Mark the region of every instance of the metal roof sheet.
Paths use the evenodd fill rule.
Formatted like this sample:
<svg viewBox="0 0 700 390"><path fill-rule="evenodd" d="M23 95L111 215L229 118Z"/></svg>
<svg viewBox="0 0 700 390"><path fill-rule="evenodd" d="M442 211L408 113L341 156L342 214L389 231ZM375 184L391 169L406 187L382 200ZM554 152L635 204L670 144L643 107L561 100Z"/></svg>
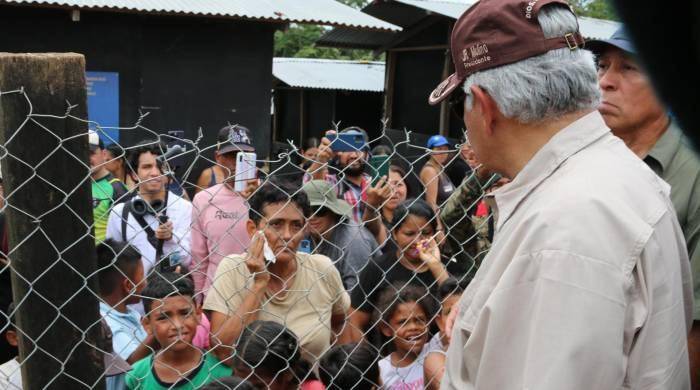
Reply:
<svg viewBox="0 0 700 390"><path fill-rule="evenodd" d="M399 31L401 28L338 2L334 0L0 0L0 3L20 5L53 6L71 8L125 12L138 12L158 14L175 14L199 16L235 18L282 22L310 23L390 31Z"/></svg>
<svg viewBox="0 0 700 390"><path fill-rule="evenodd" d="M354 61L299 58L273 58L273 73L274 77L292 87L323 89L379 92L383 92L384 88L385 66L384 62Z"/></svg>
<svg viewBox="0 0 700 390"><path fill-rule="evenodd" d="M324 34L318 41L318 45L336 47L351 47L375 49L383 46L390 41L390 35L359 31L351 32L344 28L335 28ZM472 5L477 2L473 0L393 0L393 2L403 4L454 19L458 18ZM607 39L622 25L617 22L586 17L579 17L580 31L587 39ZM370 3L363 11L375 11L378 6L387 7L390 3L383 2L381 3Z"/></svg>
<svg viewBox="0 0 700 390"><path fill-rule="evenodd" d="M476 2L472 0L393 0L401 3L409 5L446 16L457 20L464 12ZM617 22L586 17L579 17L579 27L580 31L584 37L589 38L607 39L622 25Z"/></svg>
<svg viewBox="0 0 700 390"><path fill-rule="evenodd" d="M376 49L390 43L396 36L397 32L376 31L372 31L353 29L340 27L336 27L326 32L316 41L316 45L320 46L339 47L366 49Z"/></svg>

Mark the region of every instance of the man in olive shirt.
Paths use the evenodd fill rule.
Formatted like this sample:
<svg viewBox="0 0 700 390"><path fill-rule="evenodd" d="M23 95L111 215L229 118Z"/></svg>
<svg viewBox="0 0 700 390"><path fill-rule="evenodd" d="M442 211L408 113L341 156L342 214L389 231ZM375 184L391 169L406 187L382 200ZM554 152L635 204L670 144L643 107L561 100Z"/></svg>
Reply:
<svg viewBox="0 0 700 390"><path fill-rule="evenodd" d="M624 29L620 29L608 40L589 41L586 47L597 54L599 83L602 91L602 103L598 110L614 134L623 140L631 150L641 158L663 179L671 186L671 198L686 240L693 276L695 303L693 316L694 322L689 339L689 355L694 389L700 389L700 160L684 139L680 130L668 115L664 106L659 102L647 77L636 58L636 52Z"/></svg>

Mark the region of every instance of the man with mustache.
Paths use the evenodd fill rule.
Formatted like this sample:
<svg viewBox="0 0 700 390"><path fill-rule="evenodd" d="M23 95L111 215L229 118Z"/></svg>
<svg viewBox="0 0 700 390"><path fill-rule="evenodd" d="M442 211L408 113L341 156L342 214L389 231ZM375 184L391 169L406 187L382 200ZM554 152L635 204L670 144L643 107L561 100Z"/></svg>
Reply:
<svg viewBox="0 0 700 390"><path fill-rule="evenodd" d="M647 163L652 170L671 186L671 199L685 237L693 275L695 301L693 326L689 338L689 355L694 389L700 389L700 160L687 143L678 127L656 96L649 79L636 58L636 51L625 30L621 28L608 40L589 41L586 46L597 55L599 83L602 94L602 102L598 110L614 134L623 140L630 149Z"/></svg>

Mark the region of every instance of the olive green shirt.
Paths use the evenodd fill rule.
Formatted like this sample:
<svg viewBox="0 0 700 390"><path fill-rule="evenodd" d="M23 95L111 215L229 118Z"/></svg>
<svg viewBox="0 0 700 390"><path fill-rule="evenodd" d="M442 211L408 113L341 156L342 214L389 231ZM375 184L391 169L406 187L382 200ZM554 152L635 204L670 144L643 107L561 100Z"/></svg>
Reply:
<svg viewBox="0 0 700 390"><path fill-rule="evenodd" d="M662 136L643 160L663 179L671 186L671 199L685 237L693 276L695 302L694 307L694 320L700 320L700 160L675 123L671 123L668 129Z"/></svg>

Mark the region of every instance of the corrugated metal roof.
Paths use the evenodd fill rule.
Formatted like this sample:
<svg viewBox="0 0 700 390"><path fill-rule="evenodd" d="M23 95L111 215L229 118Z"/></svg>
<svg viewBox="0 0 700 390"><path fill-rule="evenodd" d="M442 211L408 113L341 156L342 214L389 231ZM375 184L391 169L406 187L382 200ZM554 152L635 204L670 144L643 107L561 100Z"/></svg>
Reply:
<svg viewBox="0 0 700 390"><path fill-rule="evenodd" d="M393 0L398 2L420 8L452 18L457 19L472 5L477 1L467 0ZM620 27L620 23L612 21L598 19L586 17L579 17L579 28L584 37L589 38L598 38L607 39Z"/></svg>
<svg viewBox="0 0 700 390"><path fill-rule="evenodd" d="M384 46L388 41L388 35L379 35L368 32L364 32L360 31L352 33L343 28L335 28L324 34L318 41L318 44L323 46L340 47L352 47L376 49ZM469 0L392 0L395 2L415 7L430 12L445 16L454 19L458 18L472 5L477 1ZM581 33L587 38L607 39L622 25L617 22L586 17L579 17L579 25ZM383 5L388 3L373 4L366 7Z"/></svg>
<svg viewBox="0 0 700 390"><path fill-rule="evenodd" d="M375 31L371 31L336 27L326 32L316 41L316 45L320 46L339 47L366 49L376 49L390 43L396 36L397 32Z"/></svg>
<svg viewBox="0 0 700 390"><path fill-rule="evenodd" d="M292 87L323 89L380 92L384 91L385 62L350 61L301 58L273 58L273 76L279 80Z"/></svg>
<svg viewBox="0 0 700 390"><path fill-rule="evenodd" d="M399 31L401 28L333 0L0 0L0 3L24 5L54 6L70 8L117 11L126 12L138 12L158 14L177 14L198 16L221 17L261 20L276 22L288 22L322 24L390 31Z"/></svg>
<svg viewBox="0 0 700 390"><path fill-rule="evenodd" d="M470 0L394 0L398 2L409 5L452 18L457 19L472 5L477 1Z"/></svg>

